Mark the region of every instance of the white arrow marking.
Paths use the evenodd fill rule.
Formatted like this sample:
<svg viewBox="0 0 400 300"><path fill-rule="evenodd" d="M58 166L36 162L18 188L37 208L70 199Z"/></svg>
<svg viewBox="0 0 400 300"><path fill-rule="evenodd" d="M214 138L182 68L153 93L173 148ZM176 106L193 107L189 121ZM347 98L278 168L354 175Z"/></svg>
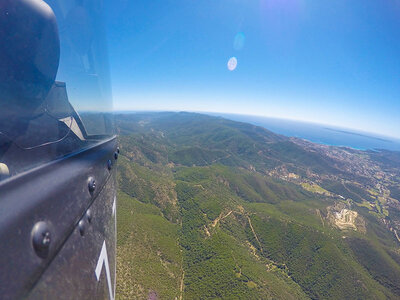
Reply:
<svg viewBox="0 0 400 300"><path fill-rule="evenodd" d="M114 232L115 236L114 241L114 250L116 247L116 239L117 229L116 208L116 203L117 199L115 194L112 209L112 216L114 216ZM116 284L116 268L114 268L114 298L115 300Z"/></svg>
<svg viewBox="0 0 400 300"><path fill-rule="evenodd" d="M109 293L109 298L110 300L114 300L111 281L110 270L109 265L108 258L105 241L104 240L100 254L95 271L95 274L98 282L100 280L101 270L102 270L103 262L105 267L107 281Z"/></svg>
<svg viewBox="0 0 400 300"><path fill-rule="evenodd" d="M114 196L114 199L112 207L112 214L114 217L114 215L116 211L116 196Z"/></svg>

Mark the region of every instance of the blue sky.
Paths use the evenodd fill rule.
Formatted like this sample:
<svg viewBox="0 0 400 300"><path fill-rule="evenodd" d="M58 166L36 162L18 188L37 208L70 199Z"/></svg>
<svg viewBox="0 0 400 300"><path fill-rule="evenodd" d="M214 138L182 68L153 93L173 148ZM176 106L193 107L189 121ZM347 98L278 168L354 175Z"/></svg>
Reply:
<svg viewBox="0 0 400 300"><path fill-rule="evenodd" d="M173 110L225 112L285 118L334 125L392 136L400 138L400 0L377 1L361 0L317 0L313 1L297 0L163 0L159 1L143 0L107 0L107 26L114 105L116 110ZM237 68L231 72L227 66L228 60L233 57L237 59Z"/></svg>

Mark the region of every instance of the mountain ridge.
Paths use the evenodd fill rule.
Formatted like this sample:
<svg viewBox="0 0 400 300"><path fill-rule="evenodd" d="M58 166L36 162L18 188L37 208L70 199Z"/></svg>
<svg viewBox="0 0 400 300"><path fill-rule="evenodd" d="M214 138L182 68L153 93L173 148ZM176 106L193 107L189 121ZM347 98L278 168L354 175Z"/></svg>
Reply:
<svg viewBox="0 0 400 300"><path fill-rule="evenodd" d="M148 236L153 225L145 219L161 218L174 228L167 242L178 247L165 246L166 241L154 240L148 252L154 254L152 263L162 267L166 273L149 279L146 274L146 264L134 263L127 253L129 249L119 242L121 235L140 243L130 232L133 221L127 217L119 224L118 250L126 255L119 256L117 294L140 298L148 291L156 292L159 298L195 299L204 298L249 299L288 298L333 298L397 299L400 295L399 241L395 238L400 227L399 199L393 198L399 188L398 154L391 152L371 152L313 144L306 141L284 137L257 126L199 114L183 113L145 113L116 115L120 136L121 155L118 178L121 206L129 206L132 201L153 207L152 213L132 212L132 219L137 214L149 228L137 225L141 230L140 235ZM123 284L126 276L143 292L140 296L132 290L128 293ZM348 226L341 227L340 218L346 218L346 214L352 215ZM136 267L120 276L121 272L130 261ZM385 266L383 271L367 262L372 257L378 265ZM163 259L164 253L175 249L173 258ZM165 278L171 278L167 292L163 283Z"/></svg>

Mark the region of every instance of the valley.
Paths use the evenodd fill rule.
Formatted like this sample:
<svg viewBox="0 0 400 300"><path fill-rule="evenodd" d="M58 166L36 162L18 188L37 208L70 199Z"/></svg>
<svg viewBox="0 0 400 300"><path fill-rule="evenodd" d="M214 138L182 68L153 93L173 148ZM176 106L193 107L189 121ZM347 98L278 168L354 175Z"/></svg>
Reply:
<svg viewBox="0 0 400 300"><path fill-rule="evenodd" d="M316 144L296 138L288 138L253 125L200 114L184 113L136 113L116 115L121 151L118 169L118 185L117 298L130 299L399 299L400 292L400 153L382 150L366 151Z"/></svg>

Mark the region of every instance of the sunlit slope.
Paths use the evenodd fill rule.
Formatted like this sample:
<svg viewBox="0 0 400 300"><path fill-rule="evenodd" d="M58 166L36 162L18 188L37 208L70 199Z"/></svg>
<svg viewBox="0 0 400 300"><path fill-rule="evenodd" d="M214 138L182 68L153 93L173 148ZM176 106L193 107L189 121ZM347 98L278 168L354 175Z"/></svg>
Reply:
<svg viewBox="0 0 400 300"><path fill-rule="evenodd" d="M121 132L120 140L121 152L119 168L118 277L117 297L128 299L154 297L161 299L302 299L396 299L400 297L400 259L399 244L394 233L397 211L387 204L393 199L374 187L375 181L383 180L344 168L345 162L312 146L291 140L255 126L197 114L179 113L118 115L116 120ZM388 168L382 172L394 172L385 162L386 156L380 154L375 165ZM400 188L395 175L388 184L394 190ZM348 153L360 159L366 153ZM393 166L394 157L388 158Z"/></svg>

